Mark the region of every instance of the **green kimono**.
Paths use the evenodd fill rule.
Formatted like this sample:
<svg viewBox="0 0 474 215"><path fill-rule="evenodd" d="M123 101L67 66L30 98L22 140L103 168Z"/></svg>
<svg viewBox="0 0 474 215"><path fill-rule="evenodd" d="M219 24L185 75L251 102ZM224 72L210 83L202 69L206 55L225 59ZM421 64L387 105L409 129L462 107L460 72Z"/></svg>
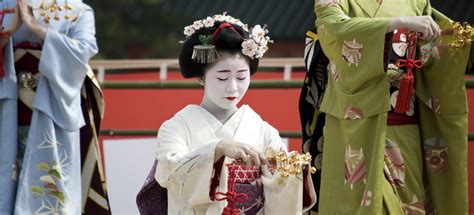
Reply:
<svg viewBox="0 0 474 215"><path fill-rule="evenodd" d="M434 212L438 214L468 214L467 163L467 102L464 75L472 47L468 45L461 48L446 48L435 53L430 49L437 46L424 41L418 40L418 47L425 61L423 67L414 71L415 77L416 115L420 123L413 125L387 126L387 116L393 105L390 96L388 74L385 70L384 55L387 45L387 29L390 17L431 15L443 30L452 27L449 19L430 7L429 0L316 0L315 7L317 18L316 25L324 53L329 59L328 71L329 81L320 110L326 113L326 124L324 128L324 141L319 213L324 214L422 214ZM453 39L453 36L442 36L438 44L446 44Z"/></svg>

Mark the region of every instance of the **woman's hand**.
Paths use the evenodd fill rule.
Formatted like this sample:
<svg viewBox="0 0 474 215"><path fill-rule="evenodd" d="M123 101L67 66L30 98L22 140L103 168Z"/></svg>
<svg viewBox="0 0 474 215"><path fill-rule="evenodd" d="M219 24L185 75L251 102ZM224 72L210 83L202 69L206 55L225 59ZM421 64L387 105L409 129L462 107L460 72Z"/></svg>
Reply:
<svg viewBox="0 0 474 215"><path fill-rule="evenodd" d="M46 33L46 27L37 22L37 21L33 14L32 9L27 3L27 0L18 0L18 5L20 13L20 16L23 23L30 31L35 33L36 34L42 39L44 40Z"/></svg>
<svg viewBox="0 0 474 215"><path fill-rule="evenodd" d="M402 17L395 17L390 20L389 25L387 32L391 32L399 28L404 28L414 32L418 32L421 33L421 39L428 40L435 39L441 35L441 30L437 23L433 20L431 16L404 16Z"/></svg>
<svg viewBox="0 0 474 215"><path fill-rule="evenodd" d="M251 146L247 144L229 140L221 140L217 145L215 151L215 161L219 160L223 156L225 156L234 159L240 159L245 162L248 167L252 165L256 166L260 166L261 164L268 165L268 162L264 155L256 150Z"/></svg>

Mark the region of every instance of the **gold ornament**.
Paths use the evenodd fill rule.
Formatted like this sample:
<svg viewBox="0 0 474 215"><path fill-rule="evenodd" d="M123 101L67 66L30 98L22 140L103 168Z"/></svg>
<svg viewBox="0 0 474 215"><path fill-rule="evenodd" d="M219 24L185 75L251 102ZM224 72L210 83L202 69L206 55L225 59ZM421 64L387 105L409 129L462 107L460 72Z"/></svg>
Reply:
<svg viewBox="0 0 474 215"><path fill-rule="evenodd" d="M474 29L466 22L462 23L462 24L458 22L453 22L453 34L454 40L449 43L448 45L452 48L462 48L466 46L470 46L472 42L472 35L474 31Z"/></svg>
<svg viewBox="0 0 474 215"><path fill-rule="evenodd" d="M288 178L290 174L291 175L298 175L302 173L302 168L309 168L310 166L312 157L311 157L310 153L302 154L297 153L299 152L293 151L288 154L284 151L281 151L276 154L276 158L275 159L277 163L277 171L281 173L281 177L284 178ZM312 167L311 167L309 171L313 174L316 172L316 168Z"/></svg>
<svg viewBox="0 0 474 215"><path fill-rule="evenodd" d="M57 0L55 0L51 3L47 3L43 0L42 0L39 6L39 13L43 18L44 22L48 24L50 22L52 14L54 14L54 18L52 18L56 21L60 21L61 19L59 15L58 16L58 12L65 10L66 13L64 17L65 20L69 20L71 18L69 14L67 12L72 10L73 8L71 4L69 4L67 0L65 2L62 6L57 3Z"/></svg>

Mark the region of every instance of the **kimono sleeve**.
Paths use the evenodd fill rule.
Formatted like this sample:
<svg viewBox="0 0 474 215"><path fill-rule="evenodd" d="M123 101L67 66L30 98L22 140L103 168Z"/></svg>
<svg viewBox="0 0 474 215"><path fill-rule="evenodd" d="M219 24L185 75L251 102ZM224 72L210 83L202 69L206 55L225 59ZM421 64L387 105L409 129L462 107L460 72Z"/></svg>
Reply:
<svg viewBox="0 0 474 215"><path fill-rule="evenodd" d="M56 123L63 128L71 130L77 130L85 124L82 115L82 111L80 103L80 92L89 69L88 62L91 57L97 53L98 49L96 44L94 16L91 8L84 5L84 9L70 25L68 32L60 32L56 29L52 27L48 27L43 45L42 51L39 64L39 70L41 74L38 85L37 94L33 103L33 107L45 113Z"/></svg>
<svg viewBox="0 0 474 215"><path fill-rule="evenodd" d="M175 117L165 122L161 127L158 134L157 158L158 162L155 177L158 183L163 187L168 189L169 196L175 200L182 201L177 204L187 208L193 208L199 205L208 204L212 202L210 198L211 179L214 173L214 156L215 148L219 140L212 141L194 149L190 149L188 142L189 135L185 124Z"/></svg>
<svg viewBox="0 0 474 215"><path fill-rule="evenodd" d="M82 83L87 73L89 60L98 52L95 35L95 24L93 10L87 6L82 13L77 18L77 20L71 23L72 26L67 33L62 33L53 28L48 28L46 34L39 66L40 71L50 82L62 88L64 92L76 92L82 87ZM73 72L70 70L77 70Z"/></svg>
<svg viewBox="0 0 474 215"><path fill-rule="evenodd" d="M308 172L295 175L291 175L287 178L283 178L279 172L273 174L268 171L267 166L263 165L262 168L262 182L264 189L265 202L264 207L265 214L300 214L310 209L316 202L317 197L314 189L312 179ZM264 122L265 141L266 145L265 147L269 147L277 151L283 150L288 151L287 147L283 143L277 130L266 122Z"/></svg>
<svg viewBox="0 0 474 215"><path fill-rule="evenodd" d="M262 125L263 126L264 136L264 150L267 148L271 148L276 151L278 151L282 150L286 151L288 150L281 138L277 129L276 129L268 123L264 121Z"/></svg>
<svg viewBox="0 0 474 215"><path fill-rule="evenodd" d="M440 47L438 57L432 57L423 65L422 72L416 73L415 80L422 80L415 86L419 100L437 113L442 115L463 114L468 111L467 104L467 96L465 86L465 73L470 59L472 59L472 47L467 45L459 48L453 48L448 46L452 41L457 40L454 35L445 35L440 37L439 44ZM433 17L434 21L444 30L453 28L452 21L442 13L432 8L428 3L424 13Z"/></svg>
<svg viewBox="0 0 474 215"><path fill-rule="evenodd" d="M322 48L325 54L330 60L337 71L332 71L333 80L337 80L338 87L346 93L352 94L357 92L374 80L379 80L385 76L384 69L384 51L387 29L390 18L385 17L381 18L375 17L349 17L349 8L347 0L315 0L315 11L317 18L316 25Z"/></svg>

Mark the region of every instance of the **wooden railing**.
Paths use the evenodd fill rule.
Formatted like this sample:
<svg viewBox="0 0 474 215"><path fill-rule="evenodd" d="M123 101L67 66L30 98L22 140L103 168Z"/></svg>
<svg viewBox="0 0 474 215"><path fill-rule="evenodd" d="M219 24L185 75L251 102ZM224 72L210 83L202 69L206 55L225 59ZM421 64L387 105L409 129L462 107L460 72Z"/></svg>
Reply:
<svg viewBox="0 0 474 215"><path fill-rule="evenodd" d="M167 75L169 69L177 70L179 66L177 59L143 59L139 60L92 60L90 64L92 68L98 72L98 79L103 89L190 89L203 88L197 81L166 81ZM271 70L278 69L280 72L283 68L283 80L269 80L261 81L257 80L251 82L250 88L275 88L279 89L283 88L287 89L292 88L301 88L303 80L291 80L291 73L294 68L302 68L305 66L302 58L265 58L259 63L259 68L263 70L269 69ZM113 73L113 70L138 70L140 69L157 69L160 73L160 81L135 81L131 82L123 81L104 81L105 73ZM156 136L157 130L131 130L109 129L107 130L101 130L101 135L108 136ZM279 131L281 137L292 138L302 138L301 131ZM466 80L466 88L474 88L474 80ZM468 141L474 141L474 133L468 133Z"/></svg>

